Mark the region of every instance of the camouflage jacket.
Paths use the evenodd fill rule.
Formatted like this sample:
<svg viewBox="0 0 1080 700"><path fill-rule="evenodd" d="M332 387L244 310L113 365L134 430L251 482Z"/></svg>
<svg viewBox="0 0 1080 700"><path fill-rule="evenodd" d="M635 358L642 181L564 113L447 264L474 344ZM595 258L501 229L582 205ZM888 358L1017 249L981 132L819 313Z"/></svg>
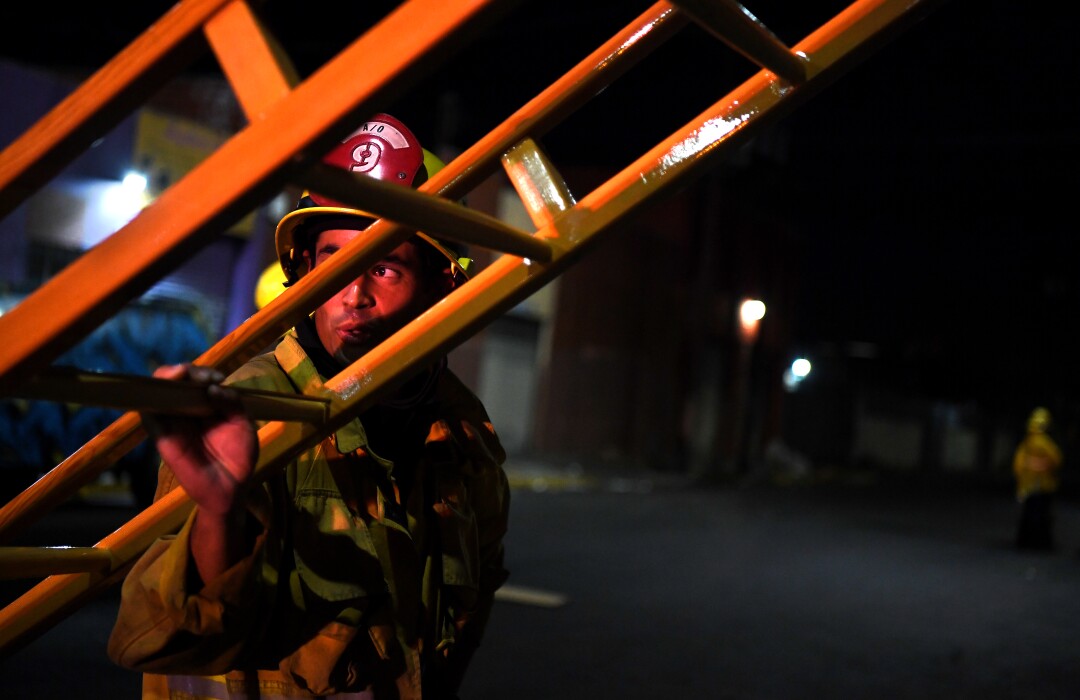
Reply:
<svg viewBox="0 0 1080 700"><path fill-rule="evenodd" d="M370 423L395 426L394 461L371 448L391 444L368 436L359 417L300 455L280 473L267 477L248 507L260 530L249 555L216 580L193 586L188 541L191 517L178 534L160 539L142 556L124 581L120 611L107 648L113 662L144 673L144 697L213 697L326 696L342 698L392 698L453 697L485 627L496 590L508 578L503 563L503 538L507 528L509 489L502 465L505 455L481 402L448 370L442 369L425 400L398 419ZM299 392L323 381L292 331L271 352L255 358L230 376L227 383L262 389ZM162 464L157 497L178 486L170 470Z"/></svg>

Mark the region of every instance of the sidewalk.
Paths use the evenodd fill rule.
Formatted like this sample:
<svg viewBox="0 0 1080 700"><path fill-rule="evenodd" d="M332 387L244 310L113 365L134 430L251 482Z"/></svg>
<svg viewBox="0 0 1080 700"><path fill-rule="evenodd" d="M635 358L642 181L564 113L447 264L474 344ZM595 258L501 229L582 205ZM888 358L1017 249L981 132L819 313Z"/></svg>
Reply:
<svg viewBox="0 0 1080 700"><path fill-rule="evenodd" d="M516 457L510 457L504 465L511 488L541 493L546 492L575 492L598 491L617 493L648 493L656 490L688 487L692 485L692 478L682 474L664 474L642 470L623 469L615 467L585 467L575 462L562 463L550 460Z"/></svg>

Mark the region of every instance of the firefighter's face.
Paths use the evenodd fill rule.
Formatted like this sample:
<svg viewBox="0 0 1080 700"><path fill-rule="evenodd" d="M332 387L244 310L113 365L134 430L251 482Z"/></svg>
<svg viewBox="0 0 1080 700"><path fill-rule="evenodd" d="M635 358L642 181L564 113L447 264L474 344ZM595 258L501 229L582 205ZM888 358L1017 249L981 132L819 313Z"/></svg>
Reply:
<svg viewBox="0 0 1080 700"><path fill-rule="evenodd" d="M426 277L418 246L411 241L403 243L319 307L314 316L318 336L329 353L344 364L352 363L425 310L442 295L434 282ZM311 253L307 253L309 270L319 265L360 234L357 230L331 229L319 233Z"/></svg>

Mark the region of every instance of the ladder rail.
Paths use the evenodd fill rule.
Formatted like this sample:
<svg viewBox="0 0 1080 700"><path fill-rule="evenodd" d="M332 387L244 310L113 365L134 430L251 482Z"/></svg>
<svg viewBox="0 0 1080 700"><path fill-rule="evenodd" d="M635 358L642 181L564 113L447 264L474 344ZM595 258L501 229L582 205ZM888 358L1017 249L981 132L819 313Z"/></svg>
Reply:
<svg viewBox="0 0 1080 700"><path fill-rule="evenodd" d="M489 215L442 198L363 176L354 176L337 168L318 165L303 178L304 189L321 193L326 196L364 211L373 211L410 229L434 233L449 239L512 255L517 255L547 262L551 258L551 251L545 242L524 231L516 229Z"/></svg>

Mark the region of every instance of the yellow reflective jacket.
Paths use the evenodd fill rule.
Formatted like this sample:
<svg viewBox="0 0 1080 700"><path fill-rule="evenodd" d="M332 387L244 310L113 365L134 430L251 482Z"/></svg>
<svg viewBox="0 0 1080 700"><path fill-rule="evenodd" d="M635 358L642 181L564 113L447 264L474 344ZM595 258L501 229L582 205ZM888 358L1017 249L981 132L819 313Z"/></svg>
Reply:
<svg viewBox="0 0 1080 700"><path fill-rule="evenodd" d="M482 634L498 587L507 579L502 556L510 494L502 464L506 457L481 402L447 369L442 370L427 401L413 408L398 437L406 446L395 451L397 463L376 454L359 418L300 455L279 474L267 478L248 509L263 527L248 556L216 580L194 588L188 542L191 517L177 535L161 538L141 557L123 583L121 607L107 647L110 658L121 666L144 672L144 698L244 697L422 698L424 687L453 695ZM228 384L293 393L323 381L292 331L271 352L253 359L230 376ZM169 468L162 464L157 497L178 486Z"/></svg>
<svg viewBox="0 0 1080 700"><path fill-rule="evenodd" d="M1034 493L1052 493L1058 490L1060 469L1063 457L1061 452L1054 440L1042 431L1029 431L1014 453L1013 470L1016 479L1017 499L1022 500Z"/></svg>

